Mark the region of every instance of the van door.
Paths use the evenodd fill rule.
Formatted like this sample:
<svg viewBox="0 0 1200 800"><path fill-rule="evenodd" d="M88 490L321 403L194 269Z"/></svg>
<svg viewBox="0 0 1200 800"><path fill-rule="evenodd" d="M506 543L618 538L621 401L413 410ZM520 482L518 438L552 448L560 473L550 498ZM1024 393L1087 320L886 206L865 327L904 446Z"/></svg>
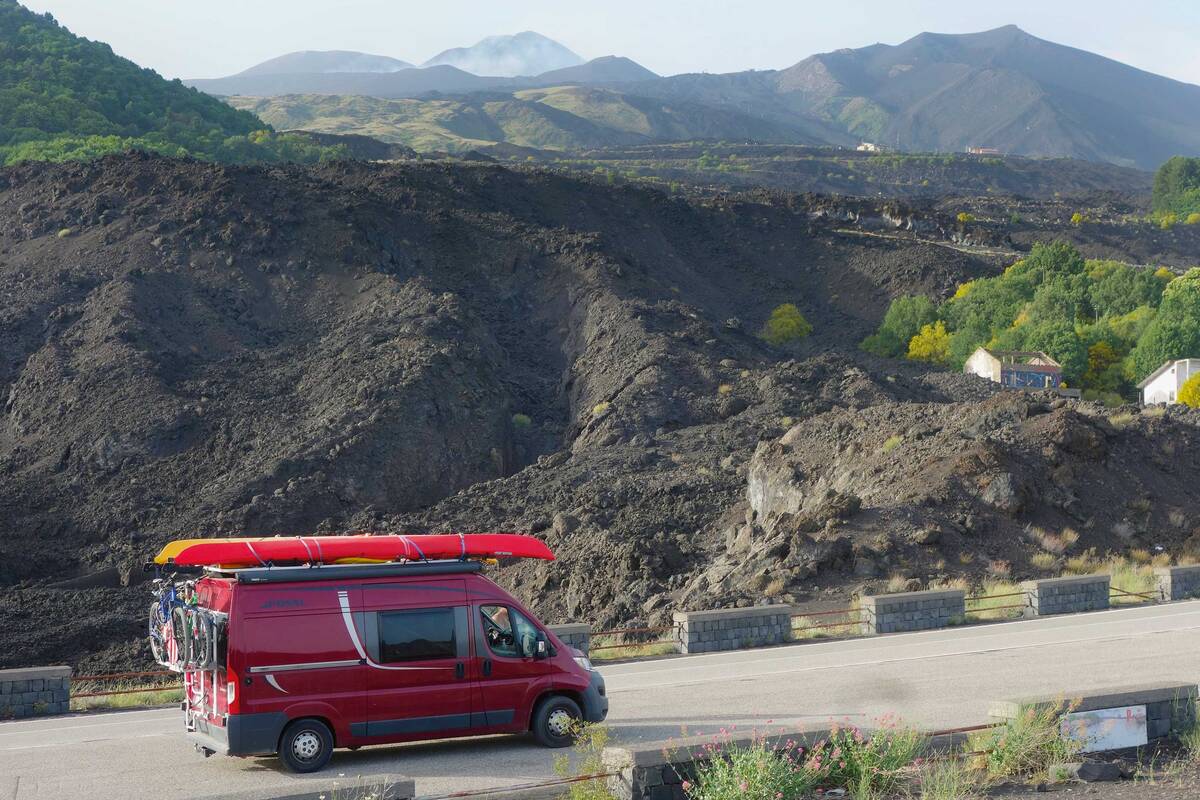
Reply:
<svg viewBox="0 0 1200 800"><path fill-rule="evenodd" d="M364 586L365 634L368 721L354 735L377 739L398 740L462 735L472 732L473 685L468 664L471 656L465 581L441 580L430 582Z"/></svg>
<svg viewBox="0 0 1200 800"><path fill-rule="evenodd" d="M480 695L487 728L499 730L525 728L534 699L549 685L558 669L550 660L537 660L534 656L539 629L527 616L513 605L500 602L484 602L475 606L473 623L477 638L477 657L480 673Z"/></svg>

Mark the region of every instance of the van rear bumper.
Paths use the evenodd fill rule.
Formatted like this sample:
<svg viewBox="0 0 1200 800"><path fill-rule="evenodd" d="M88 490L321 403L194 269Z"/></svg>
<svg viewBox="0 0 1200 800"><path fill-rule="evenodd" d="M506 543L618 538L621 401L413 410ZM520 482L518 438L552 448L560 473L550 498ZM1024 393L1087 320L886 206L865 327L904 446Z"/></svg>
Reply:
<svg viewBox="0 0 1200 800"><path fill-rule="evenodd" d="M188 738L199 747L226 755L237 756L272 755L277 752L279 740L288 717L282 712L253 714L239 714L226 717L226 727L214 725L203 719L194 720L195 729L188 732Z"/></svg>
<svg viewBox="0 0 1200 800"><path fill-rule="evenodd" d="M590 686L584 690L582 697L584 706L583 711L584 717L587 722L596 723L604 721L607 716L609 708L609 702L606 695L605 682L599 672L592 671Z"/></svg>

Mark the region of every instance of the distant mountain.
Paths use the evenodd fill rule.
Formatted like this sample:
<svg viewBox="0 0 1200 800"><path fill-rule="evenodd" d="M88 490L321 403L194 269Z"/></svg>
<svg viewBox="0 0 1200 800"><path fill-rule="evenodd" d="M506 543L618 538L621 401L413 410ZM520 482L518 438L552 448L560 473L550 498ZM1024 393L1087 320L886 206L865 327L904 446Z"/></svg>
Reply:
<svg viewBox="0 0 1200 800"><path fill-rule="evenodd" d="M351 51L298 51L268 60L241 72L238 76L254 76L299 73L391 73L406 69L412 68L413 64L394 58Z"/></svg>
<svg viewBox="0 0 1200 800"><path fill-rule="evenodd" d="M912 151L957 151L977 147L1030 156L1065 156L1151 169L1176 153L1200 154L1200 87L1157 76L1087 52L1038 39L1012 25L978 34L954 35L923 33L897 46L879 45L812 56L783 71L670 77L638 85L638 92L664 99L706 103L786 123L806 118L826 126L844 140L868 140Z"/></svg>
<svg viewBox="0 0 1200 800"><path fill-rule="evenodd" d="M924 33L898 45L881 44L814 55L784 70L660 77L628 59L609 56L584 63L556 43L532 33L488 39L473 48L448 52L430 61L454 62L390 73L322 73L252 74L190 84L217 94L268 97L288 94L363 95L385 98L411 98L574 85L615 90L629 107L644 98L649 107L721 109L728 119L755 119L761 132L849 147L866 140L904 151L961 152L970 148L1036 157L1071 157L1151 170L1173 155L1200 155L1200 87L1157 76L1088 52L1038 39L1012 25L981 33L957 35ZM580 118L606 118L613 107L608 95L577 93L600 104L595 110L573 109ZM548 69L553 53L571 63ZM492 133L485 140L518 142Z"/></svg>
<svg viewBox="0 0 1200 800"><path fill-rule="evenodd" d="M214 95L227 96L270 97L295 94L360 95L392 99L421 97L430 93L457 94L501 88L512 89L570 84L629 84L658 78L656 74L626 58L609 56L535 76L507 77L477 75L449 65L368 72L352 72L333 70L287 71L289 55L232 76L214 79L196 79L185 81L188 85ZM304 60L300 66L313 66L314 60Z"/></svg>
<svg viewBox="0 0 1200 800"><path fill-rule="evenodd" d="M511 83L511 79L478 76L447 65L418 69L408 69L385 73L290 73L229 76L225 78L187 80L187 84L210 94L222 96L236 96L269 97L293 94L358 95L386 98L417 97L431 92L452 93L484 90Z"/></svg>
<svg viewBox="0 0 1200 800"><path fill-rule="evenodd" d="M536 75L535 82L544 85L552 85L558 83L596 84L631 83L659 78L657 74L627 58L614 56L604 56L575 66L549 71Z"/></svg>
<svg viewBox="0 0 1200 800"><path fill-rule="evenodd" d="M781 94L801 96L817 116L840 123L852 132L909 150L960 150L972 146L1037 156L1066 156L1152 168L1176 153L1200 153L1200 87L1157 76L1091 53L1041 40L1012 25L981 33L964 35L922 34L896 46L881 45L814 56L778 74L777 85Z"/></svg>
<svg viewBox="0 0 1200 800"><path fill-rule="evenodd" d="M770 141L785 143L813 143L818 141L797 129L742 114L684 102L668 103L597 87L559 86L506 92L497 91L433 99L389 99L355 96L295 95L267 98L230 98L231 105L256 113L278 128L368 136L381 141L407 145L423 152L444 151L460 153L500 143L543 150L568 150L682 140L714 139Z"/></svg>
<svg viewBox="0 0 1200 800"><path fill-rule="evenodd" d="M584 63L582 58L561 44L532 31L527 31L513 35L488 37L471 47L446 50L425 62L422 66L449 65L480 76L499 76L508 77L537 75L553 70L576 66Z"/></svg>

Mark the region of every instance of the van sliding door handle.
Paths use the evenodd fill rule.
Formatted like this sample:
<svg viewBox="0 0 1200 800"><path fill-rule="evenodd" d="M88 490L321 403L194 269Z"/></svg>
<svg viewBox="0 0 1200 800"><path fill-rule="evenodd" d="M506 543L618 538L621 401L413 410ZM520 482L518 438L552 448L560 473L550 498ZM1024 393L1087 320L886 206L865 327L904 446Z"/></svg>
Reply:
<svg viewBox="0 0 1200 800"><path fill-rule="evenodd" d="M482 666L482 673L485 677L491 675L492 671L492 661L489 659L484 659Z"/></svg>
<svg viewBox="0 0 1200 800"><path fill-rule="evenodd" d="M456 678L461 679L465 677L465 665L461 662L455 664L455 672Z"/></svg>

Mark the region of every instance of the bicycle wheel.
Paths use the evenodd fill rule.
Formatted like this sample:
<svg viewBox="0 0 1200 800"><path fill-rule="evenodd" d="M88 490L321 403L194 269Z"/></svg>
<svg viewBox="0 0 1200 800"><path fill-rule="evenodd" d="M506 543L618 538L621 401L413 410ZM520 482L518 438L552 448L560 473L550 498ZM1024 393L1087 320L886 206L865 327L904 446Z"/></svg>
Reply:
<svg viewBox="0 0 1200 800"><path fill-rule="evenodd" d="M190 626L187 612L183 606L177 606L172 609L171 615L172 621L172 636L174 640L177 652L178 667L186 670L192 663L191 645L192 646Z"/></svg>
<svg viewBox="0 0 1200 800"><path fill-rule="evenodd" d="M164 627L161 617L159 602L154 602L150 607L148 629L148 636L153 657L157 664L166 664L166 645L163 633Z"/></svg>

